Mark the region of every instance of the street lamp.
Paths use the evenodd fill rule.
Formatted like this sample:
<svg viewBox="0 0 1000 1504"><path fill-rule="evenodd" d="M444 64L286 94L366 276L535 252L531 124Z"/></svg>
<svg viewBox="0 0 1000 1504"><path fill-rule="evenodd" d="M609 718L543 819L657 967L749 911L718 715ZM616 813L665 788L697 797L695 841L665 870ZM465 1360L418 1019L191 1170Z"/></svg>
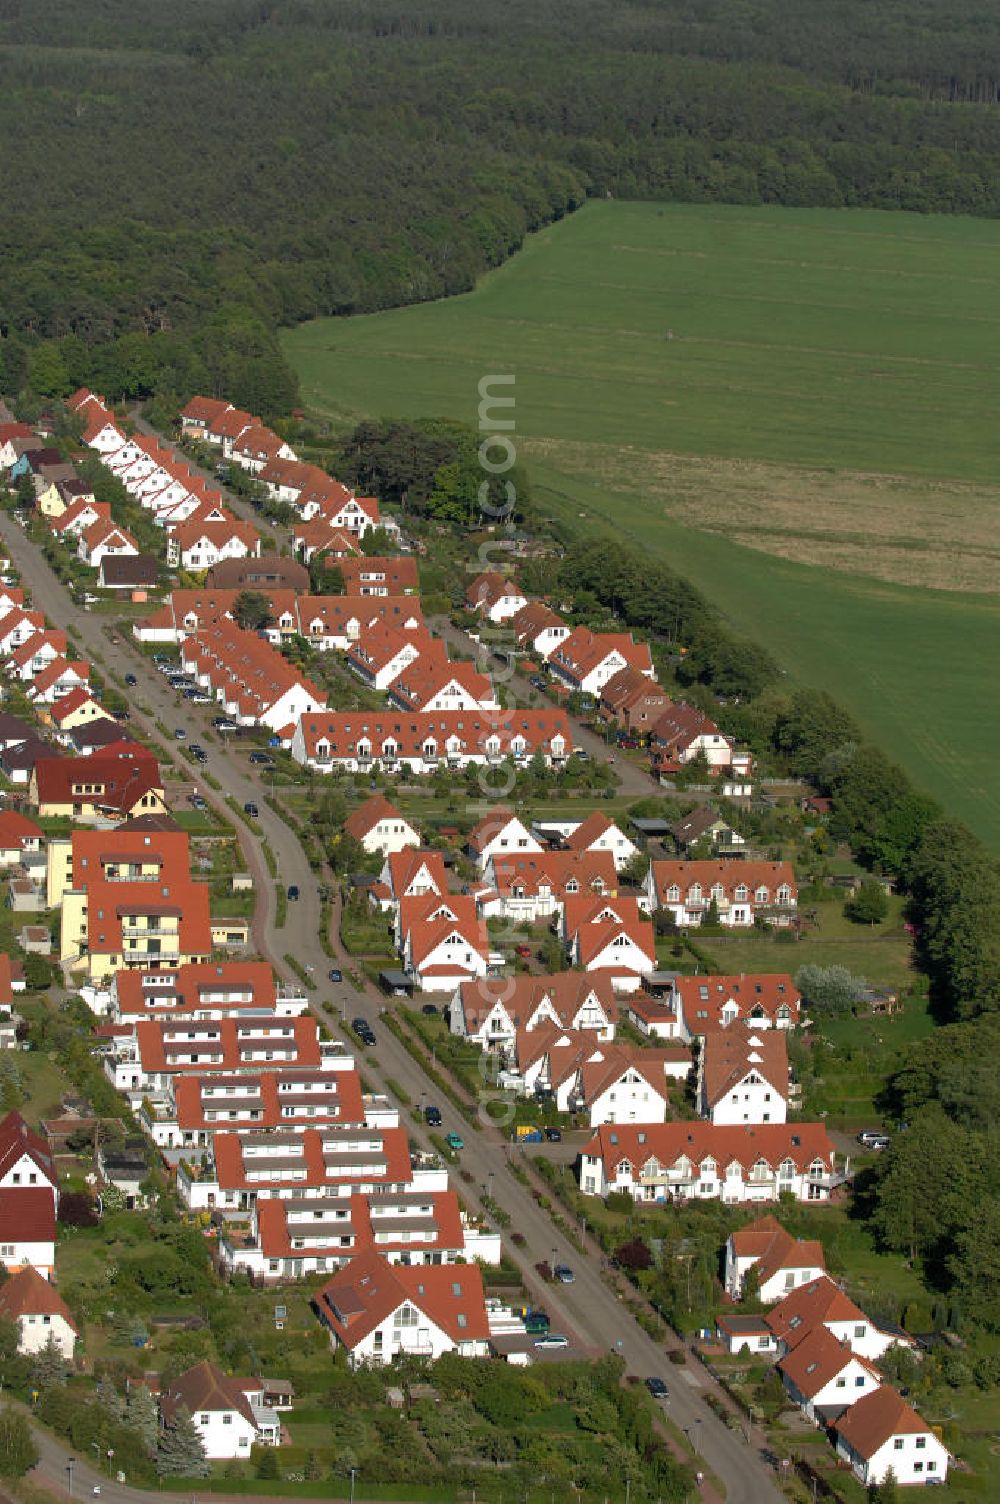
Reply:
<svg viewBox="0 0 1000 1504"><path fill-rule="evenodd" d="M355 1466L350 1467L350 1504L353 1504L355 1488L355 1478L358 1470Z"/></svg>
<svg viewBox="0 0 1000 1504"><path fill-rule="evenodd" d="M69 1456L66 1462L66 1468L68 1475L68 1491L71 1498L73 1495L73 1469L76 1461L75 1457Z"/></svg>

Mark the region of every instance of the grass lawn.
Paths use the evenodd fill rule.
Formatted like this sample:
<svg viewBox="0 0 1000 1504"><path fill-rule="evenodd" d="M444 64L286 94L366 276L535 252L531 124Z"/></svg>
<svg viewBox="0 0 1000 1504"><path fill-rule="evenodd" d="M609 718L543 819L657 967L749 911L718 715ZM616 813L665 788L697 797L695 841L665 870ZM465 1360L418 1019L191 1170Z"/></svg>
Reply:
<svg viewBox="0 0 1000 1504"><path fill-rule="evenodd" d="M995 267L1000 225L951 217L737 207L597 203L532 237L524 250L467 296L348 320L319 320L286 333L284 343L312 408L343 424L372 414L445 415L475 422L483 373L516 373L517 452L529 466L541 511L590 531L615 534L666 558L706 590L736 625L773 649L794 679L828 687L915 779L1000 845L1000 787L992 752L1000 719L995 697L981 693L992 672L1000 530L993 429L1000 370L990 319L1000 300Z"/></svg>
<svg viewBox="0 0 1000 1504"><path fill-rule="evenodd" d="M36 1050L29 1053L19 1052L12 1057L19 1081L22 1103L20 1111L32 1127L45 1118L54 1115L66 1095L75 1092L73 1084L60 1068L57 1060L44 1051Z"/></svg>
<svg viewBox="0 0 1000 1504"><path fill-rule="evenodd" d="M838 965L879 985L911 986L917 978L911 964L911 944L900 919L901 901L893 898L889 919L875 927L856 925L844 918L840 902L818 904L816 928L804 930L801 939L791 941L778 930L773 936L751 932L730 937L692 935L697 948L711 956L720 973L784 971L794 974L805 964L825 966ZM663 948L664 965L678 964L667 941ZM681 964L687 970L690 957L682 957Z"/></svg>

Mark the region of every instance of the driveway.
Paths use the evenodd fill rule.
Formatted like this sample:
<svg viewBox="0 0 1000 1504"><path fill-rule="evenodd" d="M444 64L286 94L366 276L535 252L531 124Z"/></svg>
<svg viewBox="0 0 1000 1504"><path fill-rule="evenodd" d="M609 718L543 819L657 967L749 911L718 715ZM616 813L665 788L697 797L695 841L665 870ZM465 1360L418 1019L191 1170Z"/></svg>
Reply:
<svg viewBox="0 0 1000 1504"><path fill-rule="evenodd" d="M683 1369L665 1366L665 1346L648 1337L601 1278L602 1251L590 1238L582 1257L560 1236L528 1190L509 1173L506 1160L513 1151L495 1127L472 1132L401 1043L378 1020L386 1001L371 985L360 996L350 984L327 983L326 970L335 963L345 971L350 961L335 945L340 961L332 963L320 943L318 883L293 832L264 802L265 787L244 753L221 745L210 730L214 707L197 707L177 698L149 661L118 631L110 641L103 617L76 607L37 549L12 519L0 514L0 534L36 605L58 626L71 629L85 653L93 653L98 666L122 679L128 670L140 676L134 692L134 729L160 738L151 721L156 717L212 750L208 769L241 804L252 799L261 813L252 831L236 820L237 835L255 879L257 909L254 932L259 951L287 978L286 952L312 971L320 984L311 1005L331 1001L349 1017L364 1011L378 1035L375 1050L354 1049L372 1087L398 1099L388 1080L399 1083L412 1102L437 1101L443 1116L442 1132L460 1131L467 1142L460 1161L474 1179L457 1187L470 1209L482 1212L481 1195L486 1186L526 1241L523 1249L506 1245L530 1289L544 1302L554 1325L580 1334L587 1345L620 1353L630 1374L668 1376L671 1388L670 1415L676 1424L691 1433L708 1465L724 1483L729 1504L761 1504L781 1497L761 1456L715 1416L702 1398L710 1381L698 1364ZM300 901L289 904L285 927L274 927L275 898L259 843L266 836L278 862L279 882L299 885ZM575 1284L539 1287L533 1265L547 1259L570 1264L576 1272ZM201 784L206 802L232 818L222 795ZM431 1148L425 1127L406 1120L407 1131L419 1146ZM138 707L149 704L151 717Z"/></svg>

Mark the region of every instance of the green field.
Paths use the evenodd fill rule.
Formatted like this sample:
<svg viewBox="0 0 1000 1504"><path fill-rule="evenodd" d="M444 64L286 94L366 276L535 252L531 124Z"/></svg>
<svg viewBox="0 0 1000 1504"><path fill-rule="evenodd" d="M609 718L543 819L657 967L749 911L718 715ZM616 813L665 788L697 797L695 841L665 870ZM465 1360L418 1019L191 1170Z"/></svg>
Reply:
<svg viewBox="0 0 1000 1504"><path fill-rule="evenodd" d="M284 337L310 406L342 423L360 415L451 415L475 421L481 375L515 372L517 442L544 510L590 530L611 529L666 557L707 591L736 626L772 648L796 680L828 686L913 776L996 844L1000 844L1000 783L995 768L1000 501L994 435L1000 387L1000 226L988 221L873 213L598 203L540 234L469 296L377 315L305 324Z"/></svg>

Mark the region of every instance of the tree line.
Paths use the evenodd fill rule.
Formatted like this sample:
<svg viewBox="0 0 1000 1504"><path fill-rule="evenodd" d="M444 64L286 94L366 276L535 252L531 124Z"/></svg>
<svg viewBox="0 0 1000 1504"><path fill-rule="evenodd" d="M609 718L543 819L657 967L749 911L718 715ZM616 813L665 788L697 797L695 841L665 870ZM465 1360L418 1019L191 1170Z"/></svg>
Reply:
<svg viewBox="0 0 1000 1504"><path fill-rule="evenodd" d="M927 0L848 0L834 9L765 0L750 15L738 0L693 9L688 1L514 0L499 13L453 0L422 0L404 15L386 0L177 1L166 9L155 0L51 0L44 8L10 2L0 6L0 124L5 142L0 305L0 391L56 396L84 381L116 399L164 391L214 391L272 418L290 410L298 394L275 331L311 316L369 311L461 292L519 247L525 235L597 195L677 201L893 208L990 215L1000 214L1000 20L961 0L944 15Z"/></svg>

